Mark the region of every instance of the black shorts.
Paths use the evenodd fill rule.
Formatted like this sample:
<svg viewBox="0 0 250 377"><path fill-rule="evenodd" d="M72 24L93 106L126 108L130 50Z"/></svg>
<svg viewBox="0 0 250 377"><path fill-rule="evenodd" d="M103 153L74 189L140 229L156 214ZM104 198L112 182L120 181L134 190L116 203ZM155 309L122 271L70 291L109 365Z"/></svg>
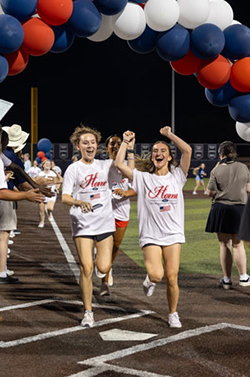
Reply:
<svg viewBox="0 0 250 377"><path fill-rule="evenodd" d="M109 233L105 233L97 235L83 235L79 237L87 238L91 239L97 242L99 242L109 237L110 236L114 236L114 232L107 232Z"/></svg>
<svg viewBox="0 0 250 377"><path fill-rule="evenodd" d="M219 233L236 234L238 233L242 215L245 205L241 204L233 205L229 205L218 203L214 203L211 208L207 222L205 230L207 232L213 233L214 232Z"/></svg>

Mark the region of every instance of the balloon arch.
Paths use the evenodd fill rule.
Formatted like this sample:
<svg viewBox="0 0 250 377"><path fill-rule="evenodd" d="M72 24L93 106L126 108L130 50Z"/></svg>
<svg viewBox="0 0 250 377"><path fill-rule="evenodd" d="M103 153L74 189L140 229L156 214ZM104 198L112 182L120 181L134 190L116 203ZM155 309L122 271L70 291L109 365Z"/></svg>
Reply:
<svg viewBox="0 0 250 377"><path fill-rule="evenodd" d="M174 71L181 75L194 75L198 81L205 89L205 96L212 105L222 107L228 107L229 114L236 122L236 131L243 140L250 141L250 28L234 20L234 14L230 4L223 0L38 0L0 0L0 83L9 75L16 75L23 71L28 64L29 56L41 56L48 52L59 53L66 51L71 47L76 37L89 39L94 42L101 42L108 39L113 33L118 37L127 41L128 46L137 53L146 54L155 50L161 58L168 62Z"/></svg>

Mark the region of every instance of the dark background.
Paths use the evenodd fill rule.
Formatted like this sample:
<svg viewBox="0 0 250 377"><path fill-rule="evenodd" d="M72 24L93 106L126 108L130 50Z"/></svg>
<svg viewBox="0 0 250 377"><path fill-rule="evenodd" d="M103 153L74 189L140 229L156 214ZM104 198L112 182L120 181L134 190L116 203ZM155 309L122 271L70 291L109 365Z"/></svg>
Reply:
<svg viewBox="0 0 250 377"><path fill-rule="evenodd" d="M125 41L113 35L105 42L93 42L83 38L76 38L73 45L68 51L59 54L51 53L38 57L30 56L29 63L23 72L15 76L8 76L0 86L0 98L15 103L12 108L2 121L2 125L20 124L26 132L30 132L30 97L31 87L38 87L38 122L39 128L38 139L46 137L54 143L67 142L74 129L81 122L94 127L101 131L104 140L111 134L116 133L120 134L127 129L136 131L136 142L153 142L159 138L159 130L162 126L171 124L171 68L168 62L161 59L156 52L144 55L133 52ZM190 143L218 143L228 138L236 143L244 142L237 134L235 130L235 122L230 116L226 107L222 108L216 107L210 104L205 97L204 88L199 84L194 76L183 76L175 73L175 133ZM249 27L250 23L249 1L245 0L228 0L234 12L234 19Z"/></svg>

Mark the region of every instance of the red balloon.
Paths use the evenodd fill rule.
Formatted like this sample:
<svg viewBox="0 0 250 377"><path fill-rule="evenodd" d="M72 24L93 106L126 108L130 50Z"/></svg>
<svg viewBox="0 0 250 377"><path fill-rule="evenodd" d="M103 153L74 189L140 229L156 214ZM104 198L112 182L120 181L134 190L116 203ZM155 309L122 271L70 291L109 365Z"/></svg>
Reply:
<svg viewBox="0 0 250 377"><path fill-rule="evenodd" d="M216 89L220 88L225 85L228 81L230 77L231 70L231 66L229 62L226 58L219 54L218 57L214 59L204 60L197 71L197 78L200 84L206 88L211 89Z"/></svg>
<svg viewBox="0 0 250 377"><path fill-rule="evenodd" d="M37 155L41 160L45 157L45 153L43 151L39 151L37 154Z"/></svg>
<svg viewBox="0 0 250 377"><path fill-rule="evenodd" d="M28 63L29 59L29 55L25 52L22 50L20 49L10 54L6 54L5 57L7 59L9 66L8 76L16 75L22 72L26 67Z"/></svg>
<svg viewBox="0 0 250 377"><path fill-rule="evenodd" d="M241 59L234 63L231 69L231 71L230 82L234 89L235 89L240 92L250 92L250 57L246 57L246 58Z"/></svg>
<svg viewBox="0 0 250 377"><path fill-rule="evenodd" d="M43 20L50 25L56 26L61 25L67 22L71 15L73 11L73 4L72 0L38 0L37 11L42 20Z"/></svg>
<svg viewBox="0 0 250 377"><path fill-rule="evenodd" d="M181 59L176 61L170 62L171 67L178 73L184 75L190 75L195 73L198 69L200 65L203 60L201 59L200 59L193 54L191 50L189 50L189 52Z"/></svg>
<svg viewBox="0 0 250 377"><path fill-rule="evenodd" d="M22 49L30 55L39 56L46 54L52 47L54 43L55 37L53 29L40 19L35 16L27 21L23 24L24 34L24 40L22 45Z"/></svg>
<svg viewBox="0 0 250 377"><path fill-rule="evenodd" d="M49 159L46 157L44 157L41 159L43 163L45 161Z"/></svg>

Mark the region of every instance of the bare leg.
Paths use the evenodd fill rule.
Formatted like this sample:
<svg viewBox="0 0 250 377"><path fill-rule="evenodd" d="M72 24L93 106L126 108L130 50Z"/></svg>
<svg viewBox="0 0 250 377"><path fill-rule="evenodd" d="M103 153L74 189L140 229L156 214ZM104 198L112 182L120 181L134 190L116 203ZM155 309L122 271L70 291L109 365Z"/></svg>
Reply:
<svg viewBox="0 0 250 377"><path fill-rule="evenodd" d="M218 241L219 239L220 251L220 261L222 269L224 276L231 277L232 266L233 260L231 251L232 243L231 239L231 235L226 233L217 233Z"/></svg>
<svg viewBox="0 0 250 377"><path fill-rule="evenodd" d="M177 310L177 307L179 296L178 275L180 260L181 244L173 244L175 245L167 246L163 247L163 257L165 268L165 277L167 285L167 295L169 307L169 312L174 314Z"/></svg>
<svg viewBox="0 0 250 377"><path fill-rule="evenodd" d="M5 268L7 260L7 253L9 236L9 232L5 231L0 231L0 272L5 272Z"/></svg>
<svg viewBox="0 0 250 377"><path fill-rule="evenodd" d="M244 246L243 241L239 240L236 235L232 235L232 244L234 255L234 260L238 270L239 274L245 274L247 271L247 259L245 250Z"/></svg>

